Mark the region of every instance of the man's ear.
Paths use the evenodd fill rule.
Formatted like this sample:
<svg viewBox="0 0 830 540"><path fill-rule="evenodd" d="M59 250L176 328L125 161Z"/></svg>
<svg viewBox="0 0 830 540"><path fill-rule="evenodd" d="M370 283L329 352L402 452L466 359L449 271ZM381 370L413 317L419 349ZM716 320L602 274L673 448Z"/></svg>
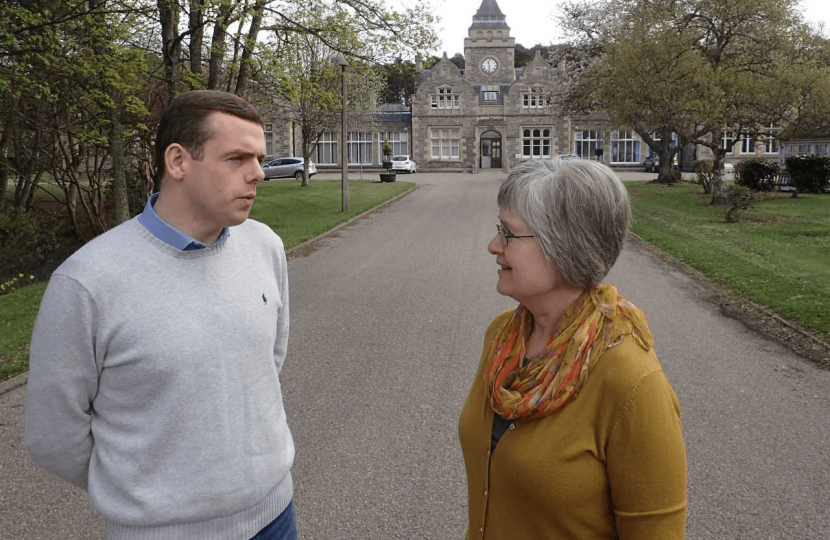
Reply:
<svg viewBox="0 0 830 540"><path fill-rule="evenodd" d="M185 163L190 156L186 149L181 145L177 143L171 143L164 152L165 168L166 178L174 180L182 180L185 175Z"/></svg>

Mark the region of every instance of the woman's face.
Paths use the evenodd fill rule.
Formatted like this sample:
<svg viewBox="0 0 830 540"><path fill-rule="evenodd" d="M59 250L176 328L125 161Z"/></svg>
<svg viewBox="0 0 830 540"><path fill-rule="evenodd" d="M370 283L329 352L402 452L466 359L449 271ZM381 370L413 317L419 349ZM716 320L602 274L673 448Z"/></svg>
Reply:
<svg viewBox="0 0 830 540"><path fill-rule="evenodd" d="M561 273L557 270L552 262L548 260L535 237L527 237L534 234L524 219L516 212L515 208L500 208L498 216L499 224L508 238L506 246L498 234L488 243L488 251L496 257L496 261L499 266L497 290L500 294L508 296L525 305L532 304L546 296L551 294L564 283ZM510 238L516 235L523 238Z"/></svg>

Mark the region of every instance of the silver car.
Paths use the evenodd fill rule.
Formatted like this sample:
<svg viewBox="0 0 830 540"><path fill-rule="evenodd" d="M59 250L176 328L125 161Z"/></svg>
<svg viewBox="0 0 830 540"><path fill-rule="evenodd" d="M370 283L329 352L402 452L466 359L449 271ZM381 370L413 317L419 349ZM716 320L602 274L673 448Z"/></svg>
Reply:
<svg viewBox="0 0 830 540"><path fill-rule="evenodd" d="M265 174L265 179L293 177L298 180L302 180L303 174L303 158L293 157L283 157L274 159L262 164L262 169ZM316 165L309 160L309 179L317 173Z"/></svg>

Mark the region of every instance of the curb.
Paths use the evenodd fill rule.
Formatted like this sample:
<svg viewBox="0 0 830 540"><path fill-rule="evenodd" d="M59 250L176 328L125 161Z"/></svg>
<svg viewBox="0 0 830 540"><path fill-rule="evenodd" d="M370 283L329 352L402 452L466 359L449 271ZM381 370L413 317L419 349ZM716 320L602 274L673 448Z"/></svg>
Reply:
<svg viewBox="0 0 830 540"><path fill-rule="evenodd" d="M830 344L817 335L800 327L800 326L787 320L777 313L766 307L758 304L751 300L744 298L743 300L746 304L772 318L794 331L809 339L820 346L830 349ZM659 251L663 257L671 258L672 262L682 267L687 274L697 277L698 279L712 281L710 278L684 261L662 250ZM634 238L640 243L651 246L658 249L657 246L646 241L643 238L629 230L628 235Z"/></svg>
<svg viewBox="0 0 830 540"><path fill-rule="evenodd" d="M28 370L4 382L0 382L0 396L17 388L26 384L28 377Z"/></svg>
<svg viewBox="0 0 830 540"><path fill-rule="evenodd" d="M295 246L286 251L286 259L296 258L295 255L312 244L348 226L357 220L382 209L402 198L408 195L419 187L417 184L408 190L356 216L313 238ZM6 381L0 383L0 396L26 384L28 379L28 370Z"/></svg>
<svg viewBox="0 0 830 540"><path fill-rule="evenodd" d="M286 258L289 259L301 257L300 253L305 249L328 236L335 233L372 213L381 210L402 198L410 194L420 186L417 184L408 190L384 202L379 205L351 218L345 222L340 224L329 230L313 238L303 242L293 247L286 251Z"/></svg>

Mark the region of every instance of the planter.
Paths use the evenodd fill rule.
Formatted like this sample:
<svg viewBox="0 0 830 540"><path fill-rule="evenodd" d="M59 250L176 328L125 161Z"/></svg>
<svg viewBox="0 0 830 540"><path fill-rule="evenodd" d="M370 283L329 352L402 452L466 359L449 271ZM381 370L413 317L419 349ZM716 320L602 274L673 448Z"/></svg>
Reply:
<svg viewBox="0 0 830 540"><path fill-rule="evenodd" d="M380 173L380 176L381 182L392 182L396 181L396 178L397 174L395 173Z"/></svg>
<svg viewBox="0 0 830 540"><path fill-rule="evenodd" d="M384 160L382 163L382 167L387 170L391 169L392 165L392 163L391 159L389 160Z"/></svg>

